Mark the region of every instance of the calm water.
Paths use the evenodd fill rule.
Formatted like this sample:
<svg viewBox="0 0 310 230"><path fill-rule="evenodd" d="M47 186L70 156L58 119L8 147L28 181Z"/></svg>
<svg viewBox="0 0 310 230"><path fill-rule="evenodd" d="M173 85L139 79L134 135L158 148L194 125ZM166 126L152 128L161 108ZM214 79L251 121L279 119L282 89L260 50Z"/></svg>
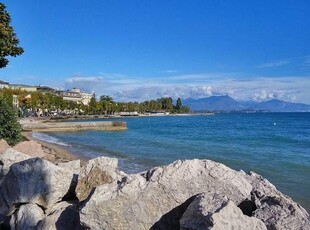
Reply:
<svg viewBox="0 0 310 230"><path fill-rule="evenodd" d="M36 133L34 137L68 146L72 152L90 157L105 156L120 158L120 168L127 172L136 172L148 169L153 166L170 163L178 159L206 158L223 163L236 170L242 169L246 172L252 170L264 176L270 181L281 191L300 203L309 211L310 207L310 113L272 113L268 114L220 114L212 116L166 117L146 117L117 119L127 121L128 131L91 131L59 133Z"/></svg>

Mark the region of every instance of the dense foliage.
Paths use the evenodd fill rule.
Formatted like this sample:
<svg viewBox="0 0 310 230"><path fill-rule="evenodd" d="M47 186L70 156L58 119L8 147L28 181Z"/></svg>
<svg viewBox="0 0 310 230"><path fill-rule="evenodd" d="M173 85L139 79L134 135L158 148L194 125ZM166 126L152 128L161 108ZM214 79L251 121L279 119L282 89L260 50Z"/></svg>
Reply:
<svg viewBox="0 0 310 230"><path fill-rule="evenodd" d="M16 111L8 99L0 95L0 139L2 139L6 140L8 144L13 145L14 145L19 142L22 138L21 133L21 127L17 120L17 115Z"/></svg>
<svg viewBox="0 0 310 230"><path fill-rule="evenodd" d="M24 52L22 48L17 45L19 45L19 41L16 36L16 35L12 26L10 26L11 19L9 14L6 10L6 8L4 4L0 2L0 68L7 66L8 62L9 62L7 58L8 56L17 57L15 56L20 55Z"/></svg>
<svg viewBox="0 0 310 230"><path fill-rule="evenodd" d="M3 88L5 89L0 89L0 91L4 96L11 99L13 94L18 96L19 106L22 110L28 110L33 111L40 109L50 111L47 113L51 113L54 111L74 111L74 114L85 114L108 115L112 115L121 112L137 112L141 113L156 112L183 113L191 112L187 106L182 106L181 98L177 98L176 105L173 104L173 99L168 97L155 100L150 100L139 103L137 102L115 102L112 97L105 95L100 96L98 101L96 98L95 93L90 101L89 105L77 104L76 102L63 100L63 98L54 94L50 93L32 92L28 92L20 90L15 90L7 88Z"/></svg>

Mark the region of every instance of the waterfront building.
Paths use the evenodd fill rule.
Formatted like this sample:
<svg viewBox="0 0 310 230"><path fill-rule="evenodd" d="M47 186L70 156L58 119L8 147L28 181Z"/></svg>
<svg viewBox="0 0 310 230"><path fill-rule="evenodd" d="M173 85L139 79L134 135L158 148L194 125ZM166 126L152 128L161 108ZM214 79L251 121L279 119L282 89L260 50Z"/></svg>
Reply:
<svg viewBox="0 0 310 230"><path fill-rule="evenodd" d="M30 92L36 92L37 90L37 86L33 86L21 84L10 84L9 83L8 88L10 88L14 90L20 90Z"/></svg>
<svg viewBox="0 0 310 230"><path fill-rule="evenodd" d="M9 84L10 83L0 80L0 89L5 88L7 88Z"/></svg>
<svg viewBox="0 0 310 230"><path fill-rule="evenodd" d="M81 96L79 92L74 91L70 90L72 91L66 90L68 91L57 91L56 93L57 95L62 97L63 99L63 100L76 102L76 103L80 104L81 102Z"/></svg>
<svg viewBox="0 0 310 230"><path fill-rule="evenodd" d="M89 104L92 97L92 94L84 92L79 93L81 94L81 101L83 105L88 105Z"/></svg>
<svg viewBox="0 0 310 230"><path fill-rule="evenodd" d="M78 88L72 88L71 90L63 91L57 91L57 93L58 95L63 97L64 100L77 102L79 104L88 105L92 97L92 94L85 92Z"/></svg>
<svg viewBox="0 0 310 230"><path fill-rule="evenodd" d="M51 87L39 85L40 86L34 86L22 84L11 84L7 82L0 80L0 89L7 88L9 88L15 90L20 90L29 92L30 94L29 96L31 97L31 93L34 92L49 93L60 96L64 99L63 100L75 102L79 104L88 105L92 97L92 94L90 93L85 92L78 88L73 88L72 90L62 91L57 91Z"/></svg>

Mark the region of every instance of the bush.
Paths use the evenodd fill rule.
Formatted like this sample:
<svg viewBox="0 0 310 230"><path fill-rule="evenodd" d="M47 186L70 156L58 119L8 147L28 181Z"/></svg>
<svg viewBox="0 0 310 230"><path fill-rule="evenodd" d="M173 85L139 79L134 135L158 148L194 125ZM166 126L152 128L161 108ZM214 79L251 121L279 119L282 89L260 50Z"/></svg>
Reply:
<svg viewBox="0 0 310 230"><path fill-rule="evenodd" d="M16 111L11 104L6 101L3 97L0 97L0 139L2 139L6 140L9 145L14 145L18 143L18 142L22 140L21 131L21 126L18 122L17 119L17 115Z"/></svg>

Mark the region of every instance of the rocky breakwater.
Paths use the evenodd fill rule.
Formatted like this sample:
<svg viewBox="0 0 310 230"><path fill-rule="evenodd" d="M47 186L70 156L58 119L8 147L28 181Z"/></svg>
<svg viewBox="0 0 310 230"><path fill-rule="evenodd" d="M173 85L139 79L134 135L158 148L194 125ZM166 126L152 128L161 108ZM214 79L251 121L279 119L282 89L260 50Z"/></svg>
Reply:
<svg viewBox="0 0 310 230"><path fill-rule="evenodd" d="M2 145L0 156L0 172L2 177L0 187L0 229L136 229L178 229L187 230L210 229L310 229L309 215L302 207L280 192L267 180L252 172L247 174L242 171L237 172L222 164L207 160L180 160L166 166L154 168L146 172L138 174L127 174L117 169L117 159L102 157L90 160L81 168L79 160L55 164L39 157L30 156L12 149L6 145Z"/></svg>

